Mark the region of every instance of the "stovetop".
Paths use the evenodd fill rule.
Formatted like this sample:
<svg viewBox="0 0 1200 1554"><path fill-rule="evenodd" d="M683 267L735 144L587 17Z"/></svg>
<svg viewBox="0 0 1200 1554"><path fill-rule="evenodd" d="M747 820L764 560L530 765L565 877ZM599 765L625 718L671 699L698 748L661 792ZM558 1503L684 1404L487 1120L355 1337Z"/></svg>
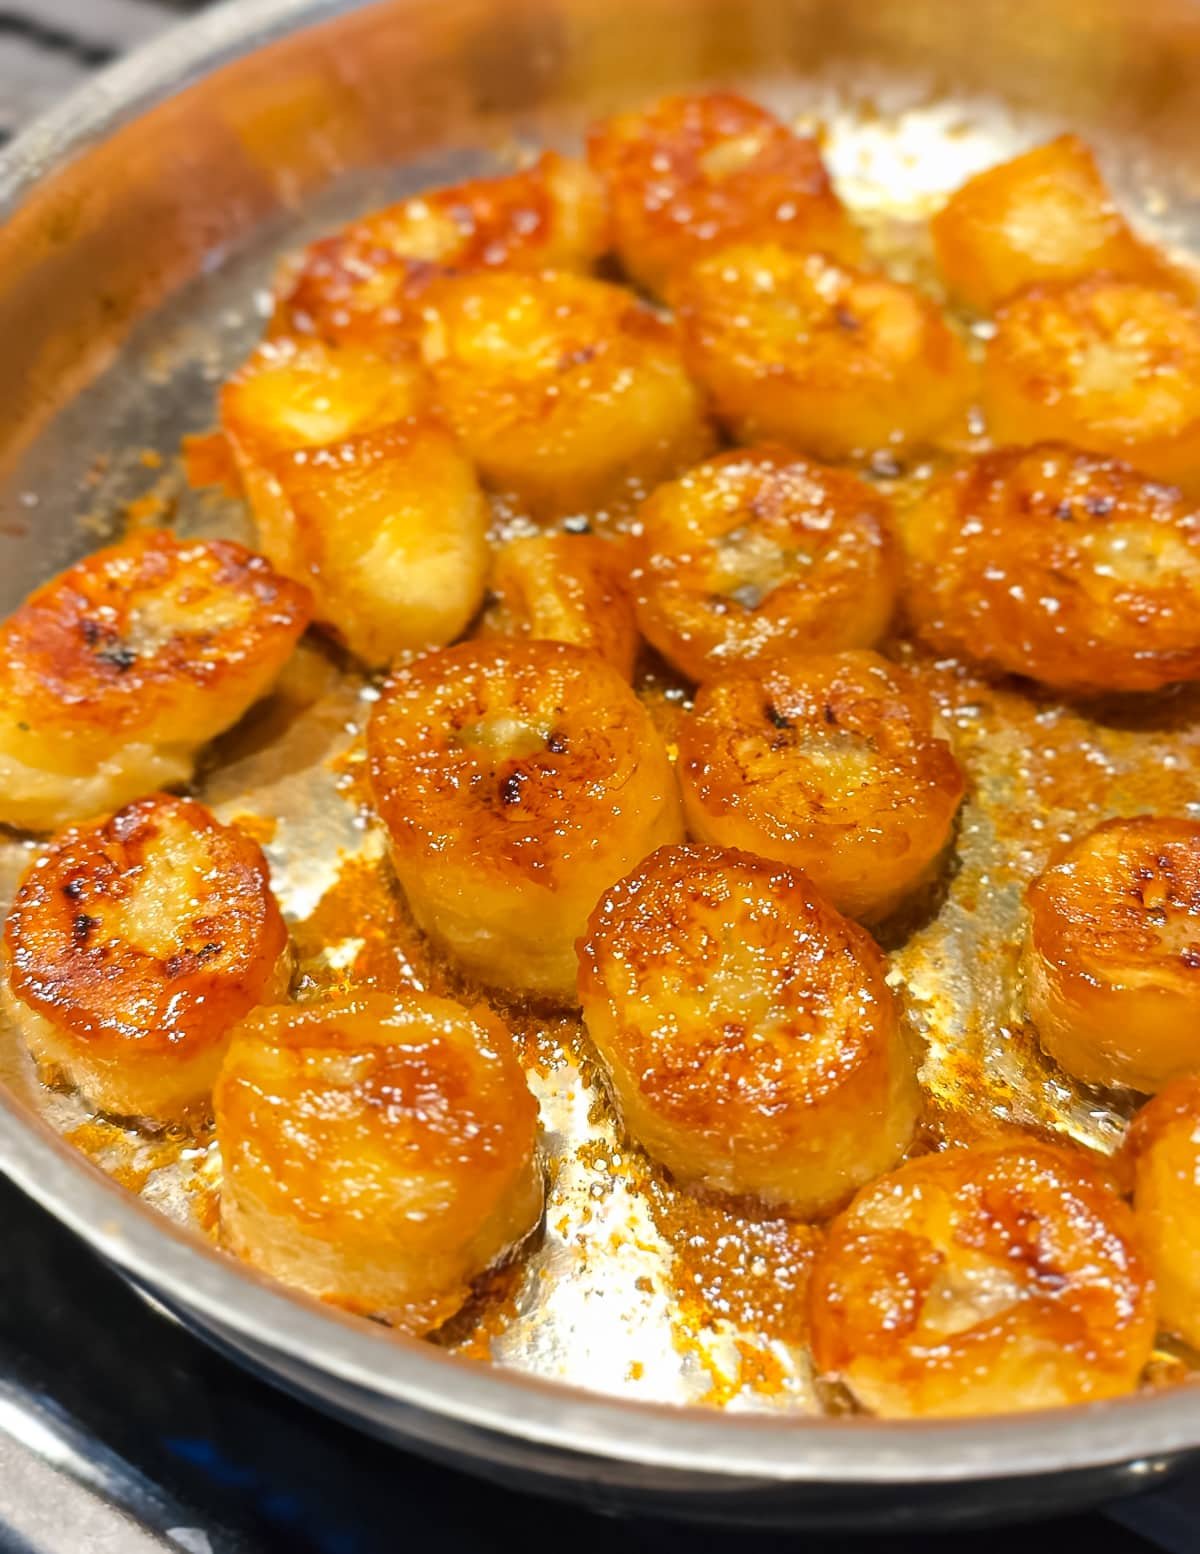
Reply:
<svg viewBox="0 0 1200 1554"><path fill-rule="evenodd" d="M5 1257L0 1285L0 1551L24 1554L133 1554L185 1550L190 1554L394 1554L401 1548L450 1554L515 1549L540 1536L579 1554L620 1546L623 1554L692 1554L699 1534L695 1528L647 1521L614 1521L569 1505L545 1502L473 1480L362 1436L244 1373L145 1302L53 1220L9 1185L0 1182ZM1113 1509L1024 1528L969 1533L971 1554L1010 1554L1016 1537L1029 1554L1074 1547L1092 1554L1195 1554L1200 1547L1200 1480ZM958 1554L964 1533L868 1539L706 1530L703 1545L712 1554L783 1554L783 1550L820 1554Z"/></svg>

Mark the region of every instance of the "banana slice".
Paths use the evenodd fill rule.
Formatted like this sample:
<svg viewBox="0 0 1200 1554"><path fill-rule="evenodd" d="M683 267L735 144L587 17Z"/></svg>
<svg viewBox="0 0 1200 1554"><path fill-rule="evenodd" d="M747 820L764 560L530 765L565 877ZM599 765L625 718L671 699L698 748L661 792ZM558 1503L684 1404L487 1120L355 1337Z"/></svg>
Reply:
<svg viewBox="0 0 1200 1554"><path fill-rule="evenodd" d="M1028 287L1049 282L1069 282L1102 272L1116 278L1152 285L1173 283L1171 269L1161 254L1137 238L1116 205L1088 144L1074 134L1065 134L975 176L954 193L930 223L935 255L943 280L959 300L984 313Z"/></svg>
<svg viewBox="0 0 1200 1554"><path fill-rule="evenodd" d="M782 650L821 651L870 646L882 636L892 616L899 579L899 558L888 501L851 473L823 467L775 446L720 454L659 489L642 505L637 618L646 637L679 670L698 682L734 663L753 661Z"/></svg>
<svg viewBox="0 0 1200 1554"><path fill-rule="evenodd" d="M1173 1080L1135 1115L1125 1142L1122 1160L1132 1174L1134 1212L1142 1244L1156 1284L1160 1325L1195 1349L1200 1348L1200 1243L1195 1232L1200 1212L1200 1075L1190 1074Z"/></svg>
<svg viewBox="0 0 1200 1554"><path fill-rule="evenodd" d="M912 288L876 273L850 268L820 254L798 253L776 244L758 242L721 249L676 275L668 292L680 324L686 364L709 393L718 416L738 441L778 440L811 455L834 462L927 443L964 412L973 387L973 373L961 341L930 301Z"/></svg>
<svg viewBox="0 0 1200 1554"><path fill-rule="evenodd" d="M189 780L199 748L230 726L271 687L308 623L312 608L307 590L275 572L264 559L229 541L182 541L163 531L151 531L100 550L40 587L0 628L0 822L40 832L120 806L148 790Z"/></svg>
<svg viewBox="0 0 1200 1554"><path fill-rule="evenodd" d="M213 1095L224 1171L220 1215L221 1239L228 1249L271 1276L329 1302L416 1333L429 1331L454 1314L468 1297L471 1280L514 1252L536 1226L543 1208L543 1179L537 1153L537 1107L513 1051L510 1033L490 1011L411 991L398 998L371 992L321 1003L258 1010L237 1029Z"/></svg>
<svg viewBox="0 0 1200 1554"><path fill-rule="evenodd" d="M763 108L730 91L666 97L646 111L622 113L595 126L588 137L588 158L608 191L616 251L627 274L647 291L661 293L671 273L721 246L748 240L774 241L789 249L820 250L852 262L860 258L862 241L837 197L814 138L797 135Z"/></svg>
<svg viewBox="0 0 1200 1554"><path fill-rule="evenodd" d="M418 359L402 352L384 356L354 344L333 347L316 340L277 339L262 345L222 391L222 417L266 553L280 569L310 585L317 615L366 665L383 666L400 654L446 644L463 631L481 604L487 577L489 509L468 458L441 419L430 408L432 387Z"/></svg>
<svg viewBox="0 0 1200 1554"><path fill-rule="evenodd" d="M1200 312L1165 290L1100 276L1067 285L1036 287L1014 298L999 311L985 358L982 384L984 408L993 442L1017 444L1054 440L1125 459L1151 477L1176 482L1192 493L1200 492Z"/></svg>
<svg viewBox="0 0 1200 1554"><path fill-rule="evenodd" d="M949 745L935 733L930 701L908 674L871 652L859 651L810 657L780 656L764 667L735 670L705 684L679 730L679 775L689 833L703 842L749 851L802 869L840 910L864 922L882 919L931 874L946 848L964 789L963 775Z"/></svg>
<svg viewBox="0 0 1200 1554"><path fill-rule="evenodd" d="M628 1133L682 1184L761 1200L803 1218L824 1214L901 1158L913 1135L920 1103L913 1061L903 1038L882 955L867 933L839 915L799 871L743 853L699 845L662 847L600 899L580 947L579 988L587 1030L603 1062Z"/></svg>
<svg viewBox="0 0 1200 1554"><path fill-rule="evenodd" d="M506 544L496 557L490 585L493 603L487 618L487 629L509 636L566 642L595 651L627 680L632 676L640 642L624 545L592 535L547 534L519 538Z"/></svg>
<svg viewBox="0 0 1200 1554"><path fill-rule="evenodd" d="M383 666L402 654L447 644L463 632L483 601L490 559L487 537L491 514L472 468L452 434L436 417L415 417L327 446L284 454L268 463L290 515L297 570L311 585L317 618L327 623L358 658L370 666Z"/></svg>
<svg viewBox="0 0 1200 1554"><path fill-rule="evenodd" d="M962 1416L1047 1408L1117 1396L1135 1390L1155 1337L1154 1287L1140 1254L1132 1214L1105 1175L1084 1156L1031 1138L921 1156L864 1189L834 1222L814 1265L810 1288L811 1341L815 1363L827 1376L841 1378L864 1408L885 1417Z"/></svg>
<svg viewBox="0 0 1200 1554"><path fill-rule="evenodd" d="M372 790L390 836L394 865L418 925L476 977L489 984L574 1003L577 940L600 893L655 847L683 836L679 796L669 757L644 706L618 674L594 654L559 642L469 642L426 657L394 675L372 715L367 734Z"/></svg>
<svg viewBox="0 0 1200 1554"><path fill-rule="evenodd" d="M294 521L272 462L287 452L338 443L357 434L377 430L427 410L432 388L417 356L402 351L382 353L352 342L337 349L319 340L282 336L262 343L222 387L219 404L220 420L254 517L262 547L275 564L290 575L299 575L304 568L295 546Z"/></svg>
<svg viewBox="0 0 1200 1554"><path fill-rule="evenodd" d="M315 334L328 341L388 342L419 328L421 295L437 274L497 268L586 270L608 247L608 219L602 187L585 164L549 151L528 168L510 174L481 178L431 190L371 213L307 248L297 261L286 264L277 283L272 332Z"/></svg>
<svg viewBox="0 0 1200 1554"><path fill-rule="evenodd" d="M1105 822L1073 843L1029 888L1030 920L1024 958L1027 1007L1043 1046L1067 1072L1087 1082L1152 1092L1200 1063L1200 823L1177 819L1142 816Z"/></svg>
<svg viewBox="0 0 1200 1554"><path fill-rule="evenodd" d="M699 392L686 374L673 326L621 288L574 274L492 272L441 279L429 286L422 346L443 410L488 484L518 499L535 518L594 511L622 498L631 489L668 477L708 451L713 440Z"/></svg>
<svg viewBox="0 0 1200 1554"><path fill-rule="evenodd" d="M1006 449L971 460L937 481L907 513L901 529L908 553L906 610L918 634L934 648L1071 693L1154 690L1172 682L1200 678L1200 515L1176 490L1151 482L1120 462L1050 443L1026 449Z"/></svg>
<svg viewBox="0 0 1200 1554"><path fill-rule="evenodd" d="M211 1088L234 1025L255 1005L285 997L292 965L286 928L270 889L267 866L257 843L190 800L156 794L133 803L108 819L65 832L26 870L5 925L5 1009L39 1063L101 1111L161 1123L177 1123L207 1112Z"/></svg>

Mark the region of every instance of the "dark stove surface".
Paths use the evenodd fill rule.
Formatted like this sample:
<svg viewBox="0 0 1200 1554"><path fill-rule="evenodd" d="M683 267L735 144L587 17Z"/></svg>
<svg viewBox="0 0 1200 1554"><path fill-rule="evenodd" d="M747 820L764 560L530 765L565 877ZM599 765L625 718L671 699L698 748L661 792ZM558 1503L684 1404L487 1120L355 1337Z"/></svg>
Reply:
<svg viewBox="0 0 1200 1554"><path fill-rule="evenodd" d="M358 1435L250 1377L146 1304L58 1224L7 1184L0 1183L0 1221L5 1229L5 1266L0 1288L0 1550L32 1554L142 1554L142 1550L187 1550L191 1554L393 1554L400 1548L444 1554L516 1549L542 1537L574 1554L621 1548L623 1554L692 1554L699 1536L712 1554L777 1554L802 1548L808 1554L958 1554L964 1533L871 1539L729 1532L647 1522L620 1522L479 1483ZM1184 1490L1159 1491L1119 1510L1132 1527L1099 1512L1029 1527L969 1533L971 1554L1011 1554L1015 1538L1027 1554L1070 1547L1091 1554L1144 1554L1156 1548L1187 1554L1200 1550L1200 1517L1194 1519Z"/></svg>

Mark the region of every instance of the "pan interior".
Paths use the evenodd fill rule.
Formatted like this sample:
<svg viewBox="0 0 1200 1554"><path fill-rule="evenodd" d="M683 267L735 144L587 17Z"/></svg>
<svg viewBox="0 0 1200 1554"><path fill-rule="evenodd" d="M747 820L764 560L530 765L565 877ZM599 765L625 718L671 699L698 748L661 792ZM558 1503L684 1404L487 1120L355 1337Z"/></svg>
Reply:
<svg viewBox="0 0 1200 1554"><path fill-rule="evenodd" d="M749 1210L700 1205L674 1191L619 1134L574 1020L532 1009L508 1007L542 1111L553 1180L545 1229L521 1266L497 1276L437 1342L474 1357L629 1398L814 1415L844 1406L814 1383L796 1311L814 1235ZM640 100L669 83L632 78L625 52L611 40L614 56L580 94L590 108L473 103L439 149L419 136L395 159L338 145L326 166L295 170L290 194L278 166L246 227L194 252L205 262L163 302L122 328L111 363L44 421L44 405L23 404L10 441L41 417L41 432L11 457L0 497L0 605L9 609L38 581L109 535L144 523L249 537L239 504L185 484L179 439L212 426L216 385L243 357L262 328L271 274L280 255L352 214L424 187L519 162L541 146L576 147L583 118L621 98ZM959 840L960 866L935 910L894 938L891 967L921 1052L933 1136L957 1141L1014 1126L1051 1131L1110 1152L1129 1112L1127 1100L1071 1084L1040 1055L1015 1006L1022 889L1056 841L1106 815L1156 810L1200 816L1200 698L1157 699L1134 720L1035 702L935 664L921 665L974 778ZM1200 251L1200 209L1190 191L1191 168L1171 154L1169 92L1155 122L1126 122L1142 97L1124 104L1121 123L1096 119L1103 76L1123 69L1111 34L1097 30L1091 88L1072 75L1053 114L987 95L972 65L969 91L948 89L946 72L904 72L807 55L788 32L781 58L800 53L796 69L716 71L714 20L708 47L670 66L737 86L823 137L835 178L893 271L932 286L923 222L944 194L970 174L1068 126L1089 134L1126 206L1145 229L1175 249ZM407 920L363 800L359 734L374 691L320 644L304 647L277 694L218 745L196 788L222 819L245 822L262 841L300 950L300 997L363 982L462 989L448 969L431 960ZM211 1237L221 1162L211 1138L145 1137L88 1114L74 1096L40 1086L11 1031L1 1035L0 1070L25 1103L156 1209ZM12 838L0 845L0 890L6 899L35 847ZM568 31L546 73L565 100L575 56ZM658 678L649 689L666 729L679 705L678 688ZM504 52L468 62L481 80L502 68ZM1165 1352L1155 1362L1163 1378L1178 1374L1181 1361ZM911 7L914 29L945 7ZM0 320L16 306L16 281L0 300ZM287 106L303 111L299 85L289 79ZM600 26L586 5L562 16ZM1144 106L1151 102L1155 72L1145 65ZM498 527L520 528L520 517L497 513ZM870 40L840 37L843 55ZM1065 30L1066 5L1048 13Z"/></svg>

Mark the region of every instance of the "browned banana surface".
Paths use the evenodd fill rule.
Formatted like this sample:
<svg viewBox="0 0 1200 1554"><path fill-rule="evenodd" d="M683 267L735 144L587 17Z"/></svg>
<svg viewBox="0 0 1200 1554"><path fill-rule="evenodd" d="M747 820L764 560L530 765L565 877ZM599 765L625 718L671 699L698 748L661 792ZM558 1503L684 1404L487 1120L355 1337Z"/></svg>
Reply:
<svg viewBox="0 0 1200 1554"><path fill-rule="evenodd" d="M980 312L988 312L1019 291L1040 283L1078 280L1101 271L1116 278L1153 285L1173 283L1172 271L1162 255L1136 236L1116 204L1088 144L1075 134L1065 134L978 174L956 191L930 223L935 252L942 277L958 299Z"/></svg>
<svg viewBox="0 0 1200 1554"><path fill-rule="evenodd" d="M628 276L650 292L661 292L672 272L715 249L735 241L769 240L800 251L822 250L852 262L860 258L862 243L833 187L815 139L794 133L760 106L730 91L667 97L646 110L621 113L593 127L588 139L588 157L608 192L615 248Z"/></svg>
<svg viewBox="0 0 1200 1554"><path fill-rule="evenodd" d="M265 559L230 541L183 541L163 531L149 531L97 552L38 588L0 628L0 822L39 831L105 811L151 789L188 780L199 748L236 722L271 687L311 617L309 591L275 572Z"/></svg>
<svg viewBox="0 0 1200 1554"><path fill-rule="evenodd" d="M1147 475L1174 482L1200 494L1200 311L1166 290L1098 275L1072 284L1038 286L1013 298L997 314L995 332L986 350L982 383L984 408L993 442L1018 444L1055 440L1127 460Z"/></svg>
<svg viewBox="0 0 1200 1554"><path fill-rule="evenodd" d="M227 1248L262 1270L319 1298L415 1332L429 1331L454 1313L469 1294L470 1281L515 1250L535 1226L542 1210L543 1182L536 1149L538 1112L504 1026L493 1013L422 993L367 993L313 1004L262 1009L238 1027L213 1097L225 1174L221 1202L221 1236Z"/></svg>
<svg viewBox="0 0 1200 1554"><path fill-rule="evenodd" d="M887 500L849 472L828 468L777 447L758 447L719 455L657 490L642 507L637 584L639 624L649 640L678 670L699 681L733 664L761 659L781 651L819 651L873 645L889 626L900 569Z"/></svg>
<svg viewBox="0 0 1200 1554"><path fill-rule="evenodd" d="M621 1116L630 1135L683 1184L758 1198L804 1218L826 1213L901 1157L913 1134L919 1105L916 1079L879 949L864 931L840 915L799 871L744 853L689 843L660 849L606 893L593 913L580 948L580 993L587 1030L605 1066Z"/></svg>
<svg viewBox="0 0 1200 1554"><path fill-rule="evenodd" d="M679 320L687 365L709 393L718 416L738 441L778 440L818 458L839 461L929 443L964 414L975 380L962 343L932 302L916 290L876 272L852 268L821 254L803 254L769 242L722 249L674 276L669 296Z"/></svg>
<svg viewBox="0 0 1200 1554"><path fill-rule="evenodd" d="M947 845L965 781L949 744L936 733L929 698L905 671L867 650L829 655L777 657L764 666L736 669L704 685L679 731L679 773L689 833L699 840L737 848L799 867L845 914L868 922L885 916L928 877Z"/></svg>
<svg viewBox="0 0 1200 1554"><path fill-rule="evenodd" d="M191 800L156 794L133 803L106 820L66 831L28 869L17 891L4 933L7 1010L38 1060L54 1075L79 1089L93 1106L117 1115L169 1122L202 1115L232 1028L255 1004L285 997L291 970L287 931L270 889L267 866L258 844Z"/></svg>
<svg viewBox="0 0 1200 1554"><path fill-rule="evenodd" d="M1043 1045L1068 1073L1090 1083L1156 1091L1172 1078L1200 1066L1200 822L1146 815L1107 821L1073 843L1029 888L1030 923L1024 962L1028 1009Z"/></svg>
<svg viewBox="0 0 1200 1554"><path fill-rule="evenodd" d="M395 868L417 921L430 937L473 974L493 985L575 1002L575 944L600 893L658 845L683 836L678 791L670 760L646 709L618 673L592 652L557 642L490 640L470 642L427 656L393 675L367 727L371 782L377 807L388 829Z"/></svg>
<svg viewBox="0 0 1200 1554"><path fill-rule="evenodd" d="M1200 676L1200 512L1175 489L1147 479L1119 461L1051 443L1024 449L1006 449L970 460L939 479L906 514L903 531L909 562L906 575L906 607L918 634L934 648L1068 692L1146 691Z"/></svg>
<svg viewBox="0 0 1200 1554"><path fill-rule="evenodd" d="M1150 1354L1155 1334L1154 1288L1139 1250L1132 1214L1098 1166L1068 1149L1028 1139L922 1156L863 1190L834 1224L813 1269L810 1291L813 1356L825 1374L839 1377L866 1409L884 1416L973 1415L1092 1401L1133 1391Z"/></svg>

